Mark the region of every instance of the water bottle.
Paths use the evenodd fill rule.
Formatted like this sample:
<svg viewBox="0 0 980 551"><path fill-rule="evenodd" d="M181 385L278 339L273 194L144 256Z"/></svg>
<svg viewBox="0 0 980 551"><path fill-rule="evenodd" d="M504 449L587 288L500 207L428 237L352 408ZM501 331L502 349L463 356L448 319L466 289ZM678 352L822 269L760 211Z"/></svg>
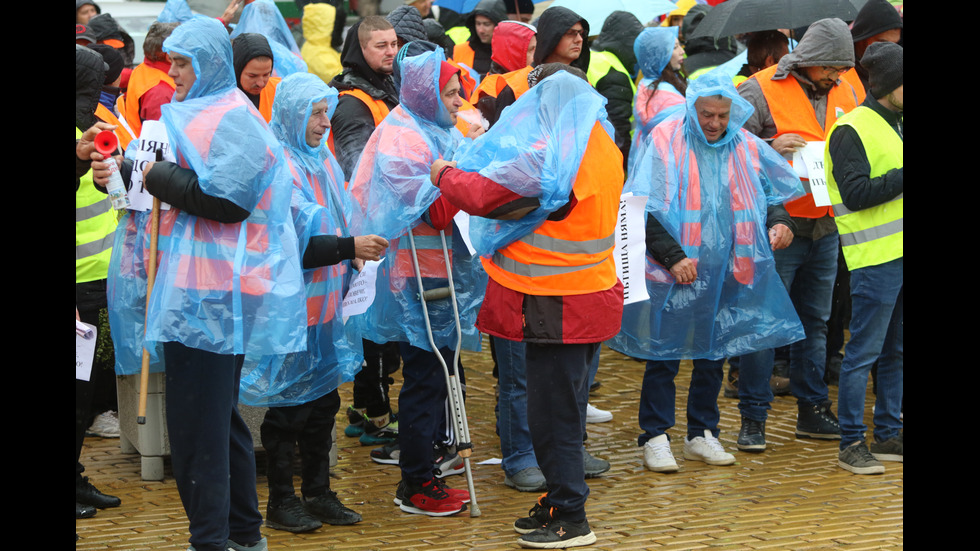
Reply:
<svg viewBox="0 0 980 551"><path fill-rule="evenodd" d="M95 149L104 156L107 162L109 169L108 183L106 188L112 207L117 210L121 210L130 207L130 202L127 191L120 175L118 165L111 157L118 147L118 142L115 134L111 131L102 131L95 137Z"/></svg>

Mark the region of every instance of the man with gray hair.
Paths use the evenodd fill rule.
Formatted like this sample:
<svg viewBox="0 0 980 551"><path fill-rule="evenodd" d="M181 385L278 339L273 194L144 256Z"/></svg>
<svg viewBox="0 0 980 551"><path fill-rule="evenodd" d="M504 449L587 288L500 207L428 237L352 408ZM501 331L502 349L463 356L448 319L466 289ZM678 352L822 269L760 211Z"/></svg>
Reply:
<svg viewBox="0 0 980 551"><path fill-rule="evenodd" d="M167 74L170 69L170 62L162 47L164 40L177 28L178 23L167 23L156 21L148 29L143 45L144 61L134 69L130 77L126 93L117 101L117 109L136 137L140 134L143 120L160 120L161 106L170 102L175 90L173 79Z"/></svg>

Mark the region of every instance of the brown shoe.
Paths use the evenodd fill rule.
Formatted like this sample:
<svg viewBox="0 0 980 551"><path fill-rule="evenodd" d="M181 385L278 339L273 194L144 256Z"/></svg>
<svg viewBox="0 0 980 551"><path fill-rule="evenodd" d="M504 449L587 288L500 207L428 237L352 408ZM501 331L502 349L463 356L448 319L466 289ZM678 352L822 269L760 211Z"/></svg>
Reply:
<svg viewBox="0 0 980 551"><path fill-rule="evenodd" d="M725 398L733 398L737 399L739 397L738 390L738 370L731 370L724 380L723 385L723 394Z"/></svg>
<svg viewBox="0 0 980 551"><path fill-rule="evenodd" d="M770 386L774 396L790 395L790 379L786 377L782 377L775 375L773 375L770 380Z"/></svg>

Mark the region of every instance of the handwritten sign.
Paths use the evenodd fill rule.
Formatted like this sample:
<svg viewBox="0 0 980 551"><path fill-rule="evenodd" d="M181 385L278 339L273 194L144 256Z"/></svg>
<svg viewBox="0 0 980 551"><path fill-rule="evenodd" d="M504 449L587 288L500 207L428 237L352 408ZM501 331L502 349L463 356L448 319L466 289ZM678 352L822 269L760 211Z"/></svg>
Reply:
<svg viewBox="0 0 980 551"><path fill-rule="evenodd" d="M96 344L97 329L92 325L81 323L76 320L76 379L86 381L90 380ZM79 325L85 326L83 330L79 331Z"/></svg>
<svg viewBox="0 0 980 551"><path fill-rule="evenodd" d="M366 261L361 269L351 282L349 289L344 298L342 306L343 316L345 323L349 317L364 313L373 302L375 295L375 284L378 267L384 259L380 261Z"/></svg>
<svg viewBox="0 0 980 551"><path fill-rule="evenodd" d="M130 210L147 211L152 209L153 197L145 189L143 185L143 170L148 163L156 161L156 150L162 150L164 160L175 162L164 124L159 121L146 120L143 124L135 156L131 178L131 186L128 193L130 201ZM169 204L163 203L160 209L165 210L170 208Z"/></svg>
<svg viewBox="0 0 980 551"><path fill-rule="evenodd" d="M804 184L808 193L812 194L816 206L831 206L831 202L827 188L824 161L824 155L825 141L810 141L804 147L794 152L793 164L797 172L804 180Z"/></svg>

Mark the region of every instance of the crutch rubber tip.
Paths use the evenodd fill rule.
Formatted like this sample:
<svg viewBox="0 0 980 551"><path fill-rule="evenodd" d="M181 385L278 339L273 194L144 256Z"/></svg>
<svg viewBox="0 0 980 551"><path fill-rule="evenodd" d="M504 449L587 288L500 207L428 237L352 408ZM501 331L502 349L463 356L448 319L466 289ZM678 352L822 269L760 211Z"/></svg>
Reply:
<svg viewBox="0 0 980 551"><path fill-rule="evenodd" d="M144 416L138 416L137 419L137 424L143 425L146 424L146 417Z"/></svg>

